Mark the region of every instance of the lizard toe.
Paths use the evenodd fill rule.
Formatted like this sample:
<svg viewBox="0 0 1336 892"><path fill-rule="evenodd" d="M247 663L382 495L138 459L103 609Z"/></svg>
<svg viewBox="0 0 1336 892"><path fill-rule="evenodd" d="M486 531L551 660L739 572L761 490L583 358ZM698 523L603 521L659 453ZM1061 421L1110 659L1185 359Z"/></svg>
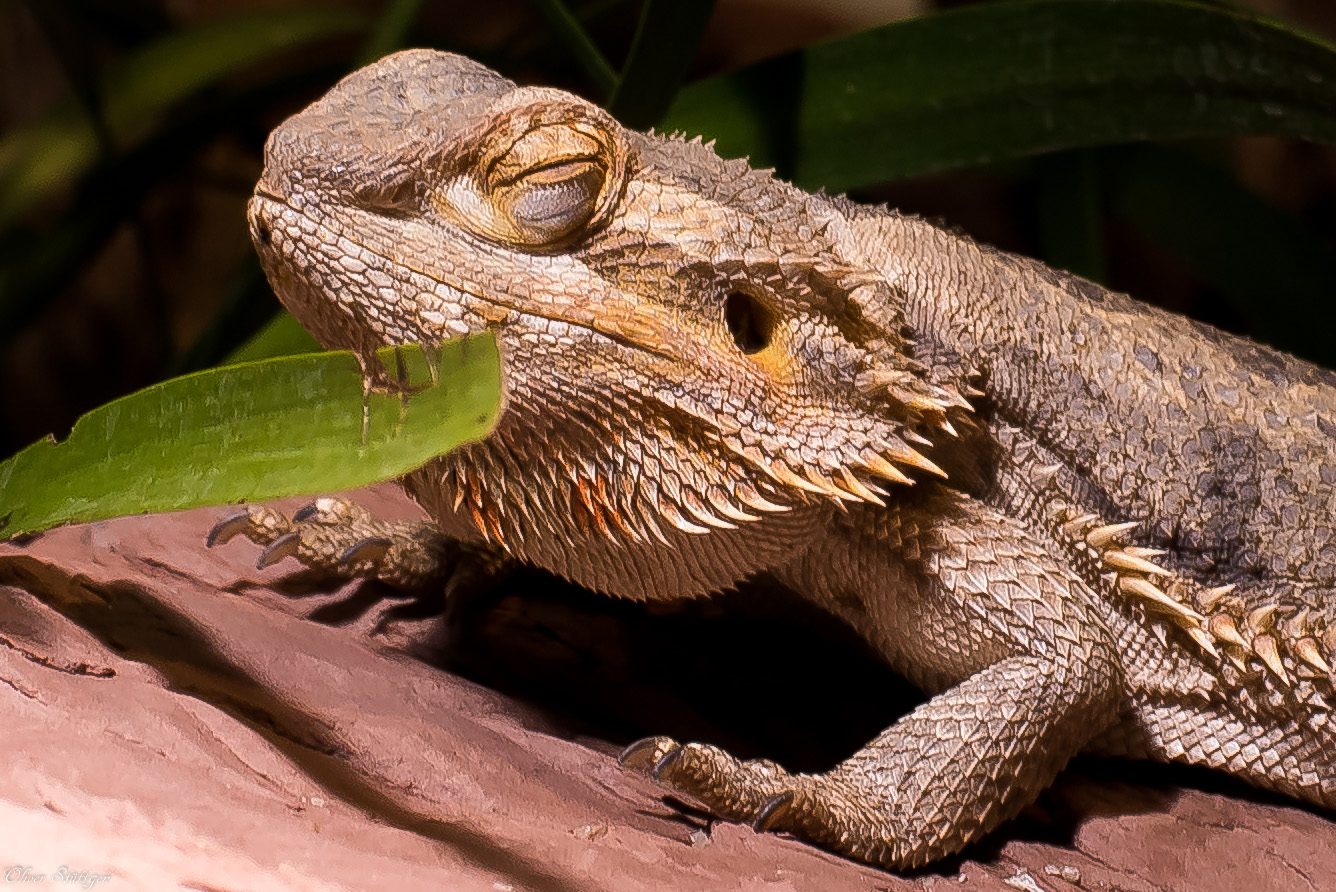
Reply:
<svg viewBox="0 0 1336 892"><path fill-rule="evenodd" d="M775 796L768 800L761 808L752 823L753 829L757 832L772 832L787 829L795 798L795 792L791 790Z"/></svg>
<svg viewBox="0 0 1336 892"><path fill-rule="evenodd" d="M239 534L244 534L250 526L250 519L247 511L239 511L225 517L212 527L206 537L206 546L211 548L228 542Z"/></svg>
<svg viewBox="0 0 1336 892"><path fill-rule="evenodd" d="M320 511L319 506L316 500L301 507L294 512L293 519L294 523L305 523L319 516Z"/></svg>
<svg viewBox="0 0 1336 892"><path fill-rule="evenodd" d="M374 566L379 565L389 553L394 544L389 537L371 537L354 543L343 551L339 556L339 561L345 564L352 565L364 563Z"/></svg>
<svg viewBox="0 0 1336 892"><path fill-rule="evenodd" d="M299 556L302 544L300 532L292 530L276 538L261 553L256 563L257 569L263 570L290 556Z"/></svg>
<svg viewBox="0 0 1336 892"><path fill-rule="evenodd" d="M699 744L677 745L663 754L656 762L651 773L655 780L664 785L682 792L694 794L699 787L709 788L710 782L719 772L719 766L710 751L715 748Z"/></svg>
<svg viewBox="0 0 1336 892"><path fill-rule="evenodd" d="M238 535L242 535L258 544L268 544L273 542L291 528L291 524L283 514L265 506L248 505L238 511L224 517L211 528L206 538L206 545L211 548L217 545L226 544Z"/></svg>
<svg viewBox="0 0 1336 892"><path fill-rule="evenodd" d="M361 506L347 499L335 497L320 497L299 509L294 515L294 522L324 526L351 527L374 524L376 519Z"/></svg>
<svg viewBox="0 0 1336 892"><path fill-rule="evenodd" d="M791 789L794 779L778 765L767 760L740 761L722 749L708 744L688 743L668 750L655 763L652 774L659 783L676 793L703 804L712 812L730 820L749 822L754 820L763 806L776 796Z"/></svg>
<svg viewBox="0 0 1336 892"><path fill-rule="evenodd" d="M618 761L624 768L654 772L661 760L674 751L680 749L680 744L671 738L663 736L648 736L635 741L623 749L618 757Z"/></svg>

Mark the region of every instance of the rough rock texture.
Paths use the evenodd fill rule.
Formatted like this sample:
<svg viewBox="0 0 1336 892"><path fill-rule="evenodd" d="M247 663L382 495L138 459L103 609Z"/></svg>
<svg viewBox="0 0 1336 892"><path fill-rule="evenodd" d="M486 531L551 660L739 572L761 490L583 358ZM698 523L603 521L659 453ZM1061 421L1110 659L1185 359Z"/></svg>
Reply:
<svg viewBox="0 0 1336 892"><path fill-rule="evenodd" d="M832 737L852 749L882 715L851 726L844 705L816 680L786 701L739 708L748 675L862 658L831 628L828 651L794 651L783 625L766 626L705 604L647 622L627 605L580 596L541 576L516 578L509 593L440 617L434 606L398 603L367 585L331 590L283 565L257 573L253 547L203 548L204 533L228 508L70 527L0 549L0 828L0 869L27 868L35 889L82 871L98 889L412 889L939 889L1320 890L1336 888L1336 821L1213 775L1157 766L1094 760L1078 763L1024 818L935 870L901 879L786 838L704 818L665 801L653 783L616 765L616 749L644 731L695 734L801 763L839 758L819 746ZM716 642L739 628L754 629L744 666L713 662ZM357 495L379 514L411 516L416 509L391 487ZM431 665L451 665L537 699L532 706ZM695 701L705 674L726 681L721 704Z"/></svg>

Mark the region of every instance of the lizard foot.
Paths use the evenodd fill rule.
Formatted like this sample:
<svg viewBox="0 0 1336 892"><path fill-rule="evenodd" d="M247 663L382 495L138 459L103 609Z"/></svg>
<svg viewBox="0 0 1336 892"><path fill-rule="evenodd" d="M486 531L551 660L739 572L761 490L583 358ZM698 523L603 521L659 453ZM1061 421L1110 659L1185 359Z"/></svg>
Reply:
<svg viewBox="0 0 1336 892"><path fill-rule="evenodd" d="M740 761L715 746L694 743L682 745L667 737L649 737L632 744L619 756L623 766L650 770L655 779L674 793L701 804L721 818L750 824L758 832L785 832L846 856L897 870L914 867L958 849L979 829L977 823L957 826L948 812L946 825L936 826L944 816L933 813L925 826L896 806L897 786L879 772L847 763L823 774L791 774L770 760Z"/></svg>
<svg viewBox="0 0 1336 892"><path fill-rule="evenodd" d="M475 575L492 576L502 568L493 554L447 538L430 522L380 520L355 503L341 498L320 498L295 512L291 518L268 506L249 506L217 523L207 536L208 547L224 544L239 534L265 547L256 564L262 570L291 555L316 572L336 579L373 578L406 592L441 591L449 582L451 588Z"/></svg>
<svg viewBox="0 0 1336 892"><path fill-rule="evenodd" d="M791 800L797 788L812 780L809 776L791 775L775 762L768 760L740 761L718 747L698 743L680 744L668 737L648 737L631 744L620 755L619 760L624 767L648 770L658 782L669 789L701 803L720 817L741 822L756 822L778 800L786 797Z"/></svg>

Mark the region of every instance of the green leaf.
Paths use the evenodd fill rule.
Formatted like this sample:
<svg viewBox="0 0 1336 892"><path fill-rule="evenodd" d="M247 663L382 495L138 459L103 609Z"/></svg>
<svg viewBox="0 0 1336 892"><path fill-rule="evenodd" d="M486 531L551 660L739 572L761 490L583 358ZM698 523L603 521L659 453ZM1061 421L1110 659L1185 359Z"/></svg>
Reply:
<svg viewBox="0 0 1336 892"><path fill-rule="evenodd" d="M85 268L118 227L132 220L145 194L191 162L201 148L241 116L243 109L256 107L279 87L271 80L261 90L247 89L217 101L205 101L178 115L134 148L97 161L83 178L72 201L59 217L39 229L20 226L0 231L0 350L28 324L41 315Z"/></svg>
<svg viewBox="0 0 1336 892"><path fill-rule="evenodd" d="M1244 133L1281 135L1336 143L1336 53L1329 44L1245 13L1196 3L1141 0L1026 0L977 5L888 25L819 44L684 88L665 118L664 129L708 134L725 156L750 155L755 165L773 166L803 187L843 190L897 178L1083 146Z"/></svg>
<svg viewBox="0 0 1336 892"><path fill-rule="evenodd" d="M534 0L534 4L562 43L572 55L601 95L610 96L614 91L618 82L618 75L576 17L562 0Z"/></svg>
<svg viewBox="0 0 1336 892"><path fill-rule="evenodd" d="M346 10L311 8L280 8L234 16L164 37L131 56L112 74L102 91L102 110L110 136L122 147L140 139L151 124L173 105L206 87L281 52L363 27L363 17ZM64 104L42 121L0 138L0 226L5 226L56 188L62 188L79 177L97 159L99 148L92 121L73 104Z"/></svg>
<svg viewBox="0 0 1336 892"><path fill-rule="evenodd" d="M309 333L305 331L290 313L283 311L274 316L271 322L228 357L228 363L244 363L297 354L321 351L321 347Z"/></svg>
<svg viewBox="0 0 1336 892"><path fill-rule="evenodd" d="M15 536L62 524L116 516L338 490L399 476L460 444L487 436L499 412L499 360L493 336L483 335L443 345L437 383L406 398L374 393L367 398L368 423L363 441L363 384L355 358L348 352L313 354L215 369L172 380L109 403L81 417L66 441L41 440L0 465L0 536ZM421 349L402 348L411 384L428 381L428 367ZM381 351L382 363L393 358L393 349Z"/></svg>
<svg viewBox="0 0 1336 892"><path fill-rule="evenodd" d="M609 111L625 125L635 129L643 129L657 123L675 96L691 62L695 59L714 5L714 0L644 0L633 41L615 89L608 103Z"/></svg>

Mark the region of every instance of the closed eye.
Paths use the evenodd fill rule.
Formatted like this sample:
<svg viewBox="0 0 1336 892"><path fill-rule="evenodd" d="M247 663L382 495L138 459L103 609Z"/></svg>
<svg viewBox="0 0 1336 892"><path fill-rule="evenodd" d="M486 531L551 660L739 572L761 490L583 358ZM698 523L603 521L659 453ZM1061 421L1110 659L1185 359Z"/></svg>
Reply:
<svg viewBox="0 0 1336 892"><path fill-rule="evenodd" d="M535 243L553 242L568 234L588 221L594 212L606 173L600 163L582 159L557 163L528 172L515 183L502 189L499 203L513 222Z"/></svg>

